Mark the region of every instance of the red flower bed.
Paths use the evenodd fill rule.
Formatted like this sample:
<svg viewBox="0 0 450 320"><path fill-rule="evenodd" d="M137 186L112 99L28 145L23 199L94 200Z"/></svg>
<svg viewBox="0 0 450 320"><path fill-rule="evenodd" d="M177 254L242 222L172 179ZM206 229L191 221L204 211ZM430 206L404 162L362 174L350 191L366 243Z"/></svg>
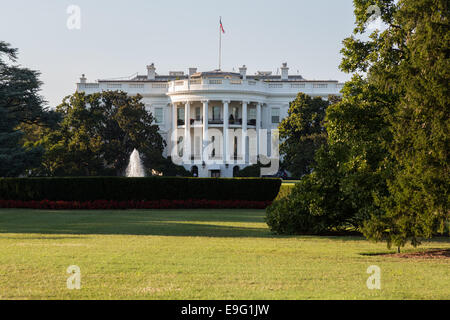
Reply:
<svg viewBox="0 0 450 320"><path fill-rule="evenodd" d="M50 200L34 201L6 200L0 200L0 208L15 208L38 209L65 210L101 210L110 209L115 210L138 209L266 209L271 203L271 201L256 201L234 200L223 200L219 201L213 200L169 200L147 201L120 201L100 200L83 202L75 201L48 201Z"/></svg>

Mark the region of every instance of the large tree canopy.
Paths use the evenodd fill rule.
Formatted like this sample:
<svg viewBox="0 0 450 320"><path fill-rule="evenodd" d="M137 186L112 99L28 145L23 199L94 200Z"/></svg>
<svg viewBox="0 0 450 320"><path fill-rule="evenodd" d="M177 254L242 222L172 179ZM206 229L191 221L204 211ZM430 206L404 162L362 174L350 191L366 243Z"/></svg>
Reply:
<svg viewBox="0 0 450 320"><path fill-rule="evenodd" d="M419 244L421 238L428 238L438 232L448 232L449 216L449 189L450 185L449 166L449 130L450 126L448 88L450 67L449 2L445 0L417 0L413 1L401 1L396 5L394 1L390 1L384 15L389 25L388 29L370 41L372 47L379 47L379 50L370 49L362 53L358 59L370 60L376 51L379 57L370 69L378 89L384 93L393 92L399 97L394 110L389 118L393 138L388 146L390 157L386 162L391 170L387 180L389 196L378 198L382 210L375 213L365 227L364 232L370 239L386 241L397 246L403 246L409 239L413 245Z"/></svg>
<svg viewBox="0 0 450 320"><path fill-rule="evenodd" d="M162 153L165 147L165 143L158 131L158 126L153 124L154 118L141 101L141 96L129 96L124 92L114 91L107 91L90 95L78 92L64 99L63 103L56 108L57 112L61 114L62 120L56 130L51 130L37 143L45 146L46 151L42 166L44 175L84 175L88 176L99 175L122 175L127 167L130 155L135 148L140 152L147 169L158 168L162 161Z"/></svg>
<svg viewBox="0 0 450 320"><path fill-rule="evenodd" d="M313 173L305 177L289 198L269 210L268 220L273 224L275 230L296 230L282 225L296 216L300 233L314 224L320 226L314 230L323 231L353 225L362 230L367 238L377 241L387 241L388 245L403 246L409 241L414 245L419 244L421 238L430 237L438 232L448 232L449 220L449 110L448 106L449 56L449 3L445 0L386 0L380 1L354 0L356 23L354 35L344 40L342 71L356 74L344 87L342 101L328 107L325 120L328 137L327 144L317 152ZM378 7L385 27L383 31L376 30L367 38L366 30L374 3Z"/></svg>
<svg viewBox="0 0 450 320"><path fill-rule="evenodd" d="M384 31L375 30L366 41L357 37L365 33L370 14L370 6L374 2L365 0L355 0L356 29L353 36L344 41L342 71L367 73L367 81L361 88L358 101L349 104L354 106L337 118L333 108L329 110L330 128L330 140L340 140L349 131L349 144L356 152L350 154L355 163L366 160L375 181L367 177L355 186L372 193L374 201L369 210L371 217L364 225L363 232L369 238L377 241L384 240L401 248L409 239L413 245L420 244L420 238L430 237L438 231L443 232L448 225L449 211L448 205L449 175L448 159L449 141L448 89L449 71L449 47L448 0L434 0L374 1L380 10L382 20L386 27ZM360 108L365 108L365 114L356 122L346 120L342 117L354 118ZM351 102L348 92L343 95L345 100ZM354 78L348 86L352 86L358 79ZM348 187L348 181L343 180L342 185ZM358 143L364 139L368 143ZM332 131L341 133L334 135Z"/></svg>
<svg viewBox="0 0 450 320"><path fill-rule="evenodd" d="M28 125L44 125L54 118L53 113L48 111L44 106L45 102L39 94L40 88L42 84L39 80L39 72L27 69L19 66L15 64L17 59L17 49L12 48L6 43L0 40L0 176L17 176L22 174L26 174L26 170L39 164L40 159L42 152L41 148L23 147L22 140L24 133L21 129L21 126Z"/></svg>
<svg viewBox="0 0 450 320"><path fill-rule="evenodd" d="M289 170L293 176L300 177L311 172L314 162L314 156L319 147L326 142L326 132L324 126L325 111L330 103L319 97L313 98L303 93L299 93L294 101L290 105L287 118L282 121L279 127L281 141L280 152L283 157L283 161L287 170Z"/></svg>

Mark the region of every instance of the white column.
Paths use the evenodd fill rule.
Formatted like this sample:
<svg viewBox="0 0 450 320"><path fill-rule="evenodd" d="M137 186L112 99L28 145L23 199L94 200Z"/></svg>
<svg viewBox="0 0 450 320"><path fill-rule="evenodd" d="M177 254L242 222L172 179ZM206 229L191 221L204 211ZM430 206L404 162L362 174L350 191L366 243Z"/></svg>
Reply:
<svg viewBox="0 0 450 320"><path fill-rule="evenodd" d="M177 105L178 104L174 103L172 105L172 131L172 149L174 152L178 152L176 151L177 149L178 132L177 109Z"/></svg>
<svg viewBox="0 0 450 320"><path fill-rule="evenodd" d="M223 101L224 108L223 115L224 113L223 130L223 160L225 164L229 162L230 160L228 149L229 145L228 137L229 121L229 105L230 101L224 100L226 101Z"/></svg>
<svg viewBox="0 0 450 320"><path fill-rule="evenodd" d="M202 155L202 159L203 161L207 161L209 159L205 159L204 156L206 154L205 150L207 149L209 137L208 139L208 120L209 114L208 110L209 106L209 102L208 100L204 100L203 102L202 100L203 106L203 140Z"/></svg>
<svg viewBox="0 0 450 320"><path fill-rule="evenodd" d="M243 100L242 105L242 143L241 141L242 153L243 161L246 162L247 156L247 148L246 143L247 139L248 118L247 111L248 102Z"/></svg>
<svg viewBox="0 0 450 320"><path fill-rule="evenodd" d="M191 147L190 120L190 102L186 102L185 105L185 122L184 149L184 157L185 162L189 162L190 161L191 153Z"/></svg>
<svg viewBox="0 0 450 320"><path fill-rule="evenodd" d="M260 150L260 138L261 120L261 103L257 103L257 109L256 122L256 126L257 144L257 158L259 158Z"/></svg>

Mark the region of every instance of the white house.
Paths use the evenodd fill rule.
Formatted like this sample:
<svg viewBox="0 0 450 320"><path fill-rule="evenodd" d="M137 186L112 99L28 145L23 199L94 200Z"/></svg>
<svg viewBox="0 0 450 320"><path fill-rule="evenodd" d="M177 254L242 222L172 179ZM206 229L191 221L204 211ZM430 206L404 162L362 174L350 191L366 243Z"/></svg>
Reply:
<svg viewBox="0 0 450 320"><path fill-rule="evenodd" d="M152 112L160 129L161 134L167 143L166 156L171 156L186 168L200 177L232 177L237 169L246 167L258 161L256 155L265 155L269 158L276 158L275 151L270 143L281 120L287 116L289 105L299 92L328 99L329 95L340 95L343 84L330 80L309 81L298 75L289 75L289 67L284 62L280 75L274 75L270 72L258 72L254 75L248 75L246 66L239 68L239 73L221 71L197 72L197 68L190 68L188 74L181 72L169 72L169 75L158 75L154 64L147 66L147 76L137 76L128 80L99 80L94 83L88 83L84 74L77 85L77 91L91 93L112 90L121 90L131 95L140 94L147 108Z"/></svg>

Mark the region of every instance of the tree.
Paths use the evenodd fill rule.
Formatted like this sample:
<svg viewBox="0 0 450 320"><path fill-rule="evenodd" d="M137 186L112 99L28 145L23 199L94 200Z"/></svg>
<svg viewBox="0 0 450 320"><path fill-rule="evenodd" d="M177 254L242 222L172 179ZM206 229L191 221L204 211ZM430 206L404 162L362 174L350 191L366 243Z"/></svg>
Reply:
<svg viewBox="0 0 450 320"><path fill-rule="evenodd" d="M38 165L41 154L41 150L36 148L31 149L27 149L21 146L20 142L23 136L22 132L14 129L11 124L15 121L10 118L6 108L0 106L0 176L7 177L14 177L25 173L25 169Z"/></svg>
<svg viewBox="0 0 450 320"><path fill-rule="evenodd" d="M409 241L415 246L420 244L420 238L428 238L439 232L448 232L449 220L449 131L448 95L449 62L448 1L416 0L392 1L375 1L380 10L382 20L386 27L384 31L375 30L366 40L357 38L364 35L370 14L369 7L375 2L365 0L354 0L356 21L354 35L344 40L343 59L340 67L343 71L356 74L344 87L342 101L331 106L327 110L325 125L328 135L327 143L317 152L312 174L305 176L284 204L277 205L267 211L279 221L296 224L300 228L313 228L311 222L320 217L321 229L345 227L345 224L356 226L370 240L387 242L388 246L396 245L399 249ZM287 227L275 224L279 230L294 230Z"/></svg>
<svg viewBox="0 0 450 320"><path fill-rule="evenodd" d="M448 0L412 0L397 2L391 1L376 1L387 30L373 32L367 42L353 37L345 39L344 57L341 68L349 72L367 72L368 85L373 86L371 92L389 97L390 103L389 111L384 115L391 138L383 140L387 153L380 169L384 171L387 190L386 195L374 194L379 209L372 212L371 217L365 224L363 232L369 239L377 241L386 240L389 246L396 245L399 249L409 241L415 246L420 244L420 238L428 238L438 232L448 232L449 210L448 206L449 174L448 160L449 140L448 90L449 68L449 43ZM370 2L362 0L354 0L357 25L354 35L363 35L368 19L367 12Z"/></svg>
<svg viewBox="0 0 450 320"><path fill-rule="evenodd" d="M387 196L387 187L386 183L387 173L385 169L386 164L385 160L389 157L388 144L392 139L392 135L388 118L393 111L393 104L396 100L395 96L382 93L369 81L356 74L344 87L342 91L343 95L342 101L329 107L326 116L326 127L328 134L328 148L321 153L317 160L317 168L318 176L329 176L332 171L339 187L335 189L339 197L327 197L328 201L335 199L335 208L345 208L341 215L347 216L348 221L359 230L374 211L380 210L379 206L375 200L374 195L381 196ZM334 215L332 201L328 206L328 215ZM341 202L348 202L344 207Z"/></svg>
<svg viewBox="0 0 450 320"><path fill-rule="evenodd" d="M105 175L123 175L128 163L130 155L134 149L138 150L142 156L145 167L149 170L156 168L161 164L165 143L160 135L158 126L153 124L154 119L151 113L146 110L140 96L128 96L125 92L113 91L108 91L89 95L78 92L64 99L63 103L57 107L57 112L61 114L63 119L56 130L49 130L39 143L44 146L46 150L42 166L44 175L72 175L82 176Z"/></svg>
<svg viewBox="0 0 450 320"><path fill-rule="evenodd" d="M170 156L162 159L158 166L154 168L157 172L159 172L163 174L163 176L180 177L192 177L192 173L191 172L186 170L183 166L177 165L173 162L171 157Z"/></svg>
<svg viewBox="0 0 450 320"><path fill-rule="evenodd" d="M392 16L396 27L391 27L385 37L391 44L391 50L398 50L401 56L394 68L398 79L394 84L385 76L379 76L379 82L385 86L390 85L398 91L402 93L394 113L390 119L393 137L389 149L392 160L392 173L387 180L389 196L378 199L384 211L373 215L371 220L367 222L364 232L369 238L377 241L385 240L389 245L404 246L408 240L416 247L422 238L429 238L438 233L449 233L449 191L450 187L449 164L449 130L450 126L448 88L450 66L449 59L450 51L448 44L450 40L449 23L449 1L443 1L419 0L421 1L405 1L399 4Z"/></svg>
<svg viewBox="0 0 450 320"><path fill-rule="evenodd" d="M314 156L319 147L326 142L326 132L323 124L326 109L330 103L319 97L313 98L303 93L299 93L296 98L290 105L288 113L288 117L283 120L279 127L281 143L280 148L280 152L283 158L283 165L294 177L300 177L311 172L314 162Z"/></svg>
<svg viewBox="0 0 450 320"><path fill-rule="evenodd" d="M11 48L9 44L0 40L0 176L10 176L12 177L28 173L27 170L38 165L42 154L42 149L29 146L23 147L23 141L24 133L21 129L21 125L44 125L53 118L53 114L43 107L45 102L39 94L40 88L42 84L39 80L39 72L20 67L13 64L17 59L17 49Z"/></svg>

